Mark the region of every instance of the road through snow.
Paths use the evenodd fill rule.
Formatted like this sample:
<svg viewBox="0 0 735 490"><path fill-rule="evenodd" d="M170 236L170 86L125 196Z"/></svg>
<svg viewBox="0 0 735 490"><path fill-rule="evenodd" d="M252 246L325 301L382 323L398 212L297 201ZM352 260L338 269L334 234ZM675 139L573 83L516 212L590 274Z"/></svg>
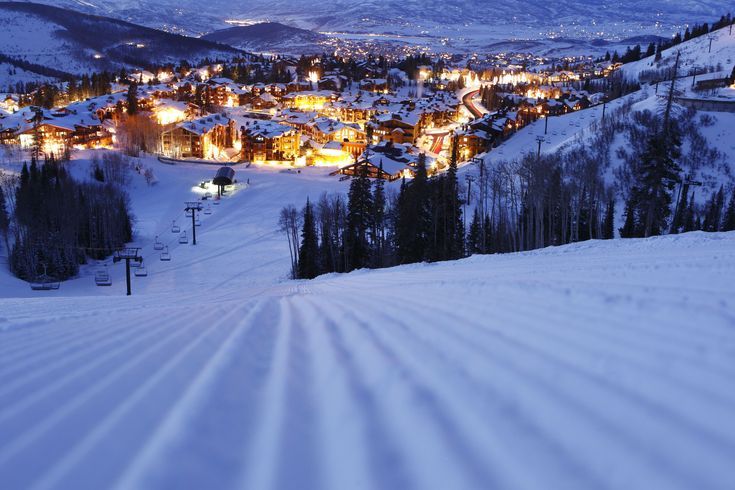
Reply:
<svg viewBox="0 0 735 490"><path fill-rule="evenodd" d="M0 487L26 488L459 489L655 489L731 489L735 487L735 390L735 234L691 234L643 240L590 242L532 252L324 277L308 282L221 286L217 294L195 291L98 298L57 297L2 301L0 328Z"/></svg>

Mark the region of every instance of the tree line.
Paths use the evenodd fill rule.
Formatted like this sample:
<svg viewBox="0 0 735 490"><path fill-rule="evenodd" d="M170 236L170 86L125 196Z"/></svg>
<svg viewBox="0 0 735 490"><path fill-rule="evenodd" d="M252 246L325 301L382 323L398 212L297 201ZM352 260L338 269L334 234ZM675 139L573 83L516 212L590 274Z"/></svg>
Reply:
<svg viewBox="0 0 735 490"><path fill-rule="evenodd" d="M291 275L296 278L312 278L328 272L347 272L362 268L377 268L416 262L456 259L465 256L464 227L455 158L444 174L429 179L424 155L418 161L415 177L409 181L404 180L397 195L386 193L385 180L377 179L371 182L365 166L352 181L346 198L340 194L332 195L324 194L316 203L308 199L301 213L292 205L282 209L279 223L281 231L286 234L291 252Z"/></svg>
<svg viewBox="0 0 735 490"><path fill-rule="evenodd" d="M594 239L642 237L697 230L712 231L735 231L735 185L729 190L723 185L714 191L703 207L694 200L695 189L681 170L684 163L711 182L714 177L706 172L717 170L721 156L703 143L692 113L660 116L650 111L628 113L633 101L609 114L593 128L594 138L583 144L573 144L550 154L527 153L512 161L487 162L482 160L459 182L454 155L447 172L428 178L424 158L419 158L414 178L402 181L399 191L386 191L384 180L369 181L366 171L352 178L346 199L342 194L322 195L316 202L309 200L301 211L290 205L281 211L280 228L287 235L291 256L291 271L294 278L312 278L321 274L428 261L452 260L474 254L515 252ZM615 151L623 164L614 171L613 183L609 180ZM625 152L618 146L621 133L627 142ZM626 209L617 210L617 203L622 201Z"/></svg>
<svg viewBox="0 0 735 490"><path fill-rule="evenodd" d="M9 264L12 273L21 279L32 281L45 274L56 280L65 280L78 274L79 265L85 263L88 257L99 259L106 257L132 239L132 218L126 193L110 179L104 184L93 182L78 182L70 176L65 167L51 156L42 163L32 160L30 166L24 163L18 181L4 181L6 185L0 186L0 228L9 251Z"/></svg>

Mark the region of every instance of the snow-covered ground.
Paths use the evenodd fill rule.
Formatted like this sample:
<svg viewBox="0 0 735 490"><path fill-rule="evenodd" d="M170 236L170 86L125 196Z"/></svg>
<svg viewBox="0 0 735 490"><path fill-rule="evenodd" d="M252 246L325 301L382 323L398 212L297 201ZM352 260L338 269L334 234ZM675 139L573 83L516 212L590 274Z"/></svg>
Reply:
<svg viewBox="0 0 735 490"><path fill-rule="evenodd" d="M735 233L698 233L643 240L589 242L526 253L468 258L461 261L327 276L311 281L287 281L288 255L285 238L276 231L277 213L285 203L303 204L307 195L346 190L346 185L317 167L291 173L265 168L236 168L240 188L202 219L197 245L179 245L169 226L174 217L187 230L182 201L197 196L196 183L213 175L215 167L190 165L168 166L147 159L160 183L149 188L136 174L131 194L149 277L133 279L133 297L125 297L121 265L112 265L113 287L94 287L92 266L54 293L32 293L26 284L0 274L0 388L0 480L3 488L52 488L441 489L514 488L730 489L734 487L735 427L731 418L735 407ZM172 262L160 262L151 246L156 234L171 246ZM79 160L73 172L83 174L85 161Z"/></svg>
<svg viewBox="0 0 735 490"><path fill-rule="evenodd" d="M656 62L652 56L636 62L625 64L621 69L624 76L632 80L636 80L647 71L674 67L677 52L680 52L680 74L687 74L691 70L712 69L725 71L724 77L729 75L735 61L735 35L731 34L730 27L722 28L704 36L700 36L672 47L663 51L661 60Z"/></svg>

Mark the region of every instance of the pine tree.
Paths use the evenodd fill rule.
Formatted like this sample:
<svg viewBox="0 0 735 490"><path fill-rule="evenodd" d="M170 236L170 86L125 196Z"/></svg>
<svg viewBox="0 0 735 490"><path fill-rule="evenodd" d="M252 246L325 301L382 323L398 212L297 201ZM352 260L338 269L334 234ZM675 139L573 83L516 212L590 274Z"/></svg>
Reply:
<svg viewBox="0 0 735 490"><path fill-rule="evenodd" d="M472 219L469 229L467 240L467 251L470 255L473 254L481 253L481 248L482 242L481 238L482 228L480 218L479 210L475 207Z"/></svg>
<svg viewBox="0 0 735 490"><path fill-rule="evenodd" d="M688 199L688 205L685 213L683 217L682 232L688 232L693 231L699 229L697 225L695 217L694 200L694 191Z"/></svg>
<svg viewBox="0 0 735 490"><path fill-rule="evenodd" d="M718 192L714 193L707 204L705 216L702 229L709 232L714 232L719 231L722 218L722 212L724 205L724 191L722 185Z"/></svg>
<svg viewBox="0 0 735 490"><path fill-rule="evenodd" d="M615 202L614 198L610 198L608 202L605 216L603 224L602 237L604 239L614 239L614 222L615 206Z"/></svg>
<svg viewBox="0 0 735 490"><path fill-rule="evenodd" d="M371 240L373 245L373 258L372 262L374 267L379 267L383 266L383 259L385 252L385 224L386 218L385 214L386 200L383 177L379 177L375 182L372 201L373 207L372 232ZM381 160L380 171L381 176L383 173L383 166Z"/></svg>
<svg viewBox="0 0 735 490"><path fill-rule="evenodd" d="M130 115L135 115L138 111L137 83L132 82L129 87L127 94L127 113Z"/></svg>
<svg viewBox="0 0 735 490"><path fill-rule="evenodd" d="M652 41L648 46L647 51L646 49L645 57L649 57L654 55L656 51L656 47L654 43Z"/></svg>
<svg viewBox="0 0 735 490"><path fill-rule="evenodd" d="M631 238L640 236L638 233L638 226L636 220L636 210L637 204L636 200L637 189L632 189L629 197L626 202L625 217L625 221L623 227L619 229L620 236L624 238Z"/></svg>
<svg viewBox="0 0 735 490"><path fill-rule="evenodd" d="M10 222L9 215L7 209L6 200L2 186L0 186L0 234L2 234L5 242L7 252L10 253L10 250L8 238L8 234Z"/></svg>
<svg viewBox="0 0 735 490"><path fill-rule="evenodd" d="M722 231L731 231L735 230L735 187L733 187L731 197L727 208L724 215L722 225Z"/></svg>
<svg viewBox="0 0 735 490"><path fill-rule="evenodd" d="M319 251L315 220L312 206L308 198L303 211L303 223L301 237L302 237L301 244L299 248L298 275L299 279L311 279L319 275L318 258Z"/></svg>
<svg viewBox="0 0 735 490"><path fill-rule="evenodd" d="M458 145L456 141L454 142L448 170L444 179L446 189L444 203L445 209L443 213L447 224L444 241L446 245L445 258L450 260L459 258L464 255L464 230L462 216L462 212L457 175Z"/></svg>
<svg viewBox="0 0 735 490"><path fill-rule="evenodd" d="M415 178L409 182L403 181L399 195L396 228L396 253L398 262L403 264L408 263L420 262L428 259L428 244L431 234L432 225L431 212L429 205L429 197L428 178L425 163L425 154L420 154L418 160Z"/></svg>
<svg viewBox="0 0 735 490"><path fill-rule="evenodd" d="M346 256L348 265L347 270L351 270L370 266L371 249L369 239L369 233L372 228L373 207L370 181L368 177L367 161L360 168L358 177L352 179L348 196L348 208L346 242Z"/></svg>
<svg viewBox="0 0 735 490"><path fill-rule="evenodd" d="M677 135L671 132L665 132L649 137L646 148L642 156L636 199L639 209L639 218L642 229L642 235L646 237L661 234L666 230L667 219L671 213L672 191L679 178L678 172L681 170L675 161L680 155L680 142Z"/></svg>

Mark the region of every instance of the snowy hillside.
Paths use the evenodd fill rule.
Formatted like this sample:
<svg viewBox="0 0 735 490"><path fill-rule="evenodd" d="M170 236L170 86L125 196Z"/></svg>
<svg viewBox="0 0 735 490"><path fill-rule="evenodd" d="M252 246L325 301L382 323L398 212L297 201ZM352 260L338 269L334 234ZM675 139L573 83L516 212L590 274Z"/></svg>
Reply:
<svg viewBox="0 0 735 490"><path fill-rule="evenodd" d="M598 162L604 180L609 186L614 183L624 164L620 151L630 152L631 144L619 126L634 123L636 113L648 111L653 114L662 115L667 87L661 83L657 94L654 87L646 86L641 90L610 102L605 109L608 125L614 120L616 129L607 129L615 137L601 144L603 106L600 105L548 119L548 123L541 119L525 127L484 157L490 168L496 168L498 164L518 159L523 154L535 154L538 150L538 138L542 138L540 149L542 154L565 153L582 147L599 149L596 145L604 144L604 158ZM735 113L702 111L690 112L685 108L675 104L673 113L683 121L691 134L684 138L682 149L683 155L678 161L683 174L704 184L696 190L696 199L701 205L723 184L726 189L735 184L735 143L732 137L735 124ZM468 165L461 169L459 173L479 175L478 166ZM676 85L683 89L692 85L691 76L678 81ZM618 198L622 197L621 188L615 188ZM622 213L623 207L621 200L617 209ZM622 214L620 214L618 224L622 223Z"/></svg>
<svg viewBox="0 0 735 490"><path fill-rule="evenodd" d="M0 63L0 91L7 91L12 92L16 84L20 82L25 83L31 82L40 83L55 81L53 78L22 69L9 63Z"/></svg>
<svg viewBox="0 0 735 490"><path fill-rule="evenodd" d="M264 52L277 53L322 53L324 48L319 46L319 42L325 40L327 36L308 30L300 29L277 23L267 22L244 26L238 26L212 32L202 37L202 39L229 45L250 52L260 53Z"/></svg>
<svg viewBox="0 0 735 490"><path fill-rule="evenodd" d="M680 63L680 74L687 74L692 70L726 71L727 76L735 65L735 33L730 34L730 27L720 29L709 34L689 40L665 50L660 61L656 62L653 57L646 58L636 62L625 64L621 69L627 78L635 80L648 72L669 69L673 68L677 52L681 52ZM710 37L712 41L710 50Z"/></svg>
<svg viewBox="0 0 735 490"><path fill-rule="evenodd" d="M29 3L0 2L0 28L4 34L0 38L0 53L9 57L74 74L113 69L122 66L139 66L148 63L178 62L182 59L198 60L207 57L231 57L241 52L229 47L201 40L171 34L108 18L86 15L75 11L59 9L44 5Z"/></svg>
<svg viewBox="0 0 735 490"><path fill-rule="evenodd" d="M137 177L131 194L149 277L134 279L134 296L124 298L121 265L113 265L113 287L95 288L90 269L54 293L37 294L2 272L0 312L0 481L9 488L188 488L307 489L384 488L448 489L507 488L730 489L735 483L730 464L735 456L734 396L729 387L735 383L735 319L734 315L735 233L698 233L643 240L589 242L526 253L479 257L453 262L326 276L310 282L283 281L289 263L285 240L274 228L281 205L347 188L320 168L289 174L270 169L235 167L240 187L203 219L196 246L179 244L168 228L175 217L186 229L182 201L201 194L194 184L213 175L214 168L193 165L167 166L148 159L160 183L149 188ZM156 234L171 246L172 262L161 262L151 247ZM84 161L76 161L73 173L84 172Z"/></svg>

